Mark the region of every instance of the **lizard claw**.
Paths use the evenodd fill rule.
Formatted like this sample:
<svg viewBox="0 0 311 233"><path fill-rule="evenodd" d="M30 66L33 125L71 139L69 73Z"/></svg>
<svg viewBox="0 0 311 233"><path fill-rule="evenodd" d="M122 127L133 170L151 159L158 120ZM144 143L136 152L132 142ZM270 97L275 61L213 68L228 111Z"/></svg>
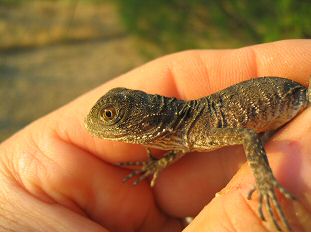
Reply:
<svg viewBox="0 0 311 233"><path fill-rule="evenodd" d="M266 219L263 213L263 205L267 208L269 216L270 216L275 227L278 231L282 231L282 229L278 221L277 222L278 217L288 231L291 231L291 229L286 218L284 213L280 205L276 195L275 189L277 189L283 194L285 198L293 200L296 198L290 193L273 178L267 183L271 185L267 185L256 188L252 188L249 192L247 198L251 199L252 195L257 189L259 193L259 201L258 212L259 216L262 221L266 221ZM272 210L275 209L276 213Z"/></svg>
<svg viewBox="0 0 311 233"><path fill-rule="evenodd" d="M256 191L256 187L254 187L248 192L247 199L249 200L253 199L252 198L253 193Z"/></svg>
<svg viewBox="0 0 311 233"><path fill-rule="evenodd" d="M140 174L141 171L139 170L134 170L122 179L123 182L126 182L133 177L139 174Z"/></svg>
<svg viewBox="0 0 311 233"><path fill-rule="evenodd" d="M263 207L262 209L264 196L262 195L259 196L259 201L258 210L259 216L262 221L266 221L266 219L263 213Z"/></svg>
<svg viewBox="0 0 311 233"><path fill-rule="evenodd" d="M276 180L273 181L275 187L284 195L287 199L296 200L296 197L293 195L288 191Z"/></svg>
<svg viewBox="0 0 311 233"><path fill-rule="evenodd" d="M125 166L123 167L128 166L143 166L145 163L145 161L130 161L126 162L119 162L115 164L118 166Z"/></svg>
<svg viewBox="0 0 311 233"><path fill-rule="evenodd" d="M149 186L153 187L160 172L161 171L171 163L173 162L176 157L176 152L172 151L168 152L165 156L159 159L155 157L151 154L150 150L147 150L148 156L148 160L146 161L123 162L117 163L117 165L122 166L141 166L141 168L139 169L134 170L125 177L123 178L123 182L125 182L129 180L135 176L139 176L138 177L135 181L134 179L133 185L137 185L138 184L149 176L153 175L152 176L152 179Z"/></svg>
<svg viewBox="0 0 311 233"><path fill-rule="evenodd" d="M264 216L262 207L263 201L263 195L260 194L259 197L259 203L258 210L259 216L262 221L266 221L265 217ZM256 187L254 187L248 192L247 199L249 200L253 199L252 198L253 193L257 190Z"/></svg>
<svg viewBox="0 0 311 233"><path fill-rule="evenodd" d="M139 176L138 177L135 181L134 179L133 185L137 185L138 184L149 176L153 174L153 177L151 182L151 186L154 186L159 173L165 166L163 168L163 163L161 160L165 158L159 159L149 156L149 158L147 161L143 161L125 162L118 163L119 166L143 166L139 169L133 170L133 171L123 178L123 182L125 182L129 180L135 176Z"/></svg>

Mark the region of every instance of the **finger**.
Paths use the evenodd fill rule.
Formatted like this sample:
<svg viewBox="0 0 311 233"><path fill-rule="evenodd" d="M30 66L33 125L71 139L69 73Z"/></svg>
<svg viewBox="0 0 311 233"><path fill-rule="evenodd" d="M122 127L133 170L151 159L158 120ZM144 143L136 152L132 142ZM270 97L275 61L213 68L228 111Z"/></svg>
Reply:
<svg viewBox="0 0 311 233"><path fill-rule="evenodd" d="M230 193L223 193L216 196L194 219L184 231L197 232L197 231L214 232L233 232L254 231L252 232L260 231L262 232L267 230L262 224L261 220L256 216L257 212L249 208L248 204L245 200L243 196L238 192L232 192Z"/></svg>
<svg viewBox="0 0 311 233"><path fill-rule="evenodd" d="M87 218L87 217L58 204L51 202L42 202L21 188L11 183L7 183L2 178L1 181L1 193L10 194L1 196L1 223L0 227L1 231L44 231L48 232L55 231L67 232L82 231L108 231L103 226ZM3 185L5 182L7 186Z"/></svg>
<svg viewBox="0 0 311 233"><path fill-rule="evenodd" d="M37 128L35 124L20 132L7 141L0 145L1 156L0 169L0 179L4 176L10 182L24 190L25 195L35 197L37 201L51 205L59 205L65 210L63 214L72 214L63 216L64 221L70 220L71 215L77 216L78 220L84 217L84 222L93 221L108 229L116 231L127 231L144 230L148 231L163 230L181 230L181 225L178 219L168 216L157 207L151 190L146 183L133 188L131 184L122 184L122 179L128 172L116 166L108 164L85 151L48 133L43 127ZM51 218L57 219L59 216L49 215L40 215L40 221L47 222ZM42 211L36 208L48 208L48 205L35 205L33 211ZM22 197L16 205L23 204L27 199ZM30 216L25 216L25 220L31 220ZM73 221L66 223L68 228ZM2 191L4 183L0 182ZM76 229L72 225L70 229ZM11 190L8 195L12 195ZM43 124L47 122L42 120Z"/></svg>
<svg viewBox="0 0 311 233"><path fill-rule="evenodd" d="M296 118L285 128L279 132L267 146L267 152L269 156L269 162L279 182L283 185L296 196L298 201L294 203L281 195L279 195L281 207L285 214L290 226L296 231L309 231L311 228L310 224L311 216L311 205L310 200L307 196L311 191L311 175L310 171L311 163L310 157L311 153L310 143L311 137L310 125L305 122L311 122L311 109L307 109L300 116ZM254 183L250 170L246 164L239 169L239 170L230 182L199 214L186 230L193 231L266 231L265 227L272 230L275 230L271 224L271 215L267 222L263 223L260 218L257 211L260 204L260 197L256 196L251 200L247 200L247 194ZM175 184L175 192L174 201L175 209L171 205L167 211L172 214L171 209L176 211L176 206L187 206L192 205L193 200L188 201L184 196L189 196L200 190L204 189L204 185L200 184L199 188L191 186L192 181L188 172L183 174L183 182L186 182L190 187L185 188ZM172 191L165 190L166 200L171 200ZM214 176L210 177L205 177L207 187ZM185 209L180 208L178 213L186 213ZM165 181L169 181L171 177L168 173ZM168 205L168 203L163 203L163 206ZM204 175L202 172L198 177ZM188 188L192 192L187 192ZM267 213L270 210L266 209ZM161 198L162 203L164 199Z"/></svg>
<svg viewBox="0 0 311 233"><path fill-rule="evenodd" d="M99 97L106 93L111 88L119 86L136 89L140 89L150 93L156 93L168 96L174 96L185 99L191 99L201 97L222 89L233 84L253 77L262 76L280 76L290 78L306 84L310 74L311 56L311 40L289 40L247 47L239 49L229 50L208 50L188 51L166 56L153 61L103 85L71 103L61 110L57 112L54 116L58 121L58 132L60 136L80 146L105 159L113 162L132 159L137 160L144 158L145 152L140 147L127 145L123 143L105 141L91 137L85 129L83 125L83 120L89 110Z"/></svg>

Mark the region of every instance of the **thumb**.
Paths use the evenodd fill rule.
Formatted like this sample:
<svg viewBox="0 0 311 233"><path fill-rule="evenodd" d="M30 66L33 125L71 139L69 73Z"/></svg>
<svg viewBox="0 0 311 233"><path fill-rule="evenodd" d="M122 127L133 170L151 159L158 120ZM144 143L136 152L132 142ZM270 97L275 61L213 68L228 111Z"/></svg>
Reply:
<svg viewBox="0 0 311 233"><path fill-rule="evenodd" d="M247 166L243 166L237 174L236 174L231 181L221 192L217 193L210 203L204 207L204 208L185 229L185 231L190 231L194 232L199 231L211 231L215 232L228 231L265 231L267 230L258 216L256 206L256 197L251 201L247 200L247 194L251 187L252 178L250 171Z"/></svg>

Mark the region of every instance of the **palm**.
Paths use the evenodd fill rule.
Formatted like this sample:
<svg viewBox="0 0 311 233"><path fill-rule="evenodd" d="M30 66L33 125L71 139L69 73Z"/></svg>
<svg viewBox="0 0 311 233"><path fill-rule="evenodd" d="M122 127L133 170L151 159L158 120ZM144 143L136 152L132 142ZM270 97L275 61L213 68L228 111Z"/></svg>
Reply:
<svg viewBox="0 0 311 233"><path fill-rule="evenodd" d="M169 56L146 65L106 84L80 98L33 124L2 144L0 150L4 151L3 164L15 173L9 172L7 177L19 185L23 196L33 195L43 222L49 222L39 230L104 230L102 229L131 231L140 230L180 230L184 227L180 219L186 216L195 216L208 202L212 201L187 229L192 230L264 230L257 214L257 201L245 201L248 190L252 188L253 181L251 173L247 166L242 166L238 173L218 198L213 198L216 192L222 189L245 161L242 147L224 148L218 151L207 153L193 153L185 157L161 173L155 188L151 189L146 181L134 187L129 183L122 183L122 178L129 173L126 169L111 165L116 162L134 160L146 160L145 149L139 146L101 140L90 136L83 126L83 119L94 102L110 88L125 85L129 88L140 89L153 93L189 99L197 98L253 76L262 76L266 75L285 76L306 83L310 70L311 53L303 53L299 59L290 53L290 47L303 51L310 51L310 42L300 41L288 41L249 49L230 51L199 51ZM311 112L307 110L284 129L268 146L269 158L276 176L290 191L294 190L300 200L298 173L298 162L302 160L305 167L311 167L306 155L311 154L311 148L307 147L311 137L310 131L300 126L306 122L310 122ZM298 147L285 144L296 140L300 140ZM289 161L297 166L288 173ZM278 50L283 50L285 61L280 58ZM292 63L285 69L279 69L285 64ZM257 55L257 66L254 60L253 52ZM301 61L305 62L305 68L301 68ZM267 57L275 62L269 64ZM27 217L24 224L30 224ZM39 229L37 224L33 229ZM300 67L299 71L293 67ZM60 220L62 224L56 224Z"/></svg>

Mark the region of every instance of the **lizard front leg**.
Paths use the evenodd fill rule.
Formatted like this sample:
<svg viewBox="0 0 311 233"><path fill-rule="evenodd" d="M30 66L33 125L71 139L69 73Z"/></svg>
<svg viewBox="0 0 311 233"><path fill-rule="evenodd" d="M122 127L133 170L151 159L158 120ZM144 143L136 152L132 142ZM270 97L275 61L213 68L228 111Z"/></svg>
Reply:
<svg viewBox="0 0 311 233"><path fill-rule="evenodd" d="M283 230L277 220L277 215L281 220L286 228L286 230L290 230L289 225L277 198L275 190L278 189L286 198L293 199L293 196L282 187L275 178L270 167L263 144L258 134L253 129L239 128L217 128L209 130L208 139L209 139L208 144L213 146L217 145L221 146L241 144L243 145L248 163L252 169L256 182L256 187L249 192L248 198L249 200L256 189L259 193L259 205L258 210L260 218L265 222L265 218L262 211L263 205L265 205L276 229L280 231ZM275 209L277 214L275 214L273 210L273 206Z"/></svg>
<svg viewBox="0 0 311 233"><path fill-rule="evenodd" d="M141 168L136 170L134 170L125 177L124 177L123 181L125 182L135 176L139 176L138 177L133 183L135 185L139 184L140 182L149 176L152 175L152 179L150 183L151 188L155 185L156 180L158 177L160 172L178 159L183 156L183 153L176 151L169 151L165 153L163 157L159 159L153 156L149 148L146 148L148 157L148 161L143 161L123 162L117 163L117 165L122 166L141 166Z"/></svg>

